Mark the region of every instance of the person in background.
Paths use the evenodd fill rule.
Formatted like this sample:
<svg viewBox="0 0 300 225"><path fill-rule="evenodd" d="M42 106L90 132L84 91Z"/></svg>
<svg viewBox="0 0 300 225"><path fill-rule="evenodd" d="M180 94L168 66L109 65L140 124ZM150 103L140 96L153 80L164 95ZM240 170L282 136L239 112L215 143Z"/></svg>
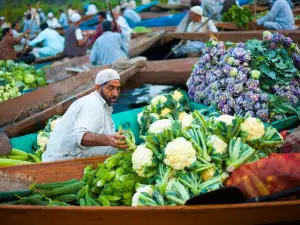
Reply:
<svg viewBox="0 0 300 225"><path fill-rule="evenodd" d="M267 29L276 30L294 30L296 29L294 16L292 10L292 4L290 1L284 0L273 0L273 4L271 9L268 14L258 20L257 21L257 25L259 25L263 26Z"/></svg>
<svg viewBox="0 0 300 225"><path fill-rule="evenodd" d="M187 27L190 22L191 22L190 19L189 13L186 13L186 14L177 27L175 32L186 32ZM193 7L196 6L200 6L200 0L191 0L190 4L192 8Z"/></svg>
<svg viewBox="0 0 300 225"><path fill-rule="evenodd" d="M129 8L121 8L120 15L124 17L130 26L131 27L135 27L136 25L137 24L141 22L141 17L133 10Z"/></svg>
<svg viewBox="0 0 300 225"><path fill-rule="evenodd" d="M90 60L93 65L109 65L111 64L118 59L123 57L127 57L128 51L128 44L124 41L119 33L113 33L112 30L112 24L110 21L106 20L102 23L102 29L104 33L97 39L93 47L92 52L90 56Z"/></svg>
<svg viewBox="0 0 300 225"><path fill-rule="evenodd" d="M41 23L45 23L47 20L47 18L45 14L41 8L39 8L38 11L40 17L40 21Z"/></svg>
<svg viewBox="0 0 300 225"><path fill-rule="evenodd" d="M130 0L127 6L127 8L135 10L133 9L136 9L136 1L134 0Z"/></svg>
<svg viewBox="0 0 300 225"><path fill-rule="evenodd" d="M72 5L71 3L68 7L68 12L67 10L69 21L71 17L76 11L72 9Z"/></svg>
<svg viewBox="0 0 300 225"><path fill-rule="evenodd" d="M42 58L46 57L55 56L58 54L63 52L65 39L56 31L50 28L49 28L47 23L45 23L40 26L42 31L38 34L39 35L28 44L33 47L32 54L37 58ZM42 43L42 47L35 47L36 45Z"/></svg>
<svg viewBox="0 0 300 225"><path fill-rule="evenodd" d="M72 25L71 23L68 28L65 32L65 39L64 54L68 57L75 57L82 56L86 55L86 50L87 52L89 38L92 34L86 35L84 38L82 31L79 27L80 21L81 21L81 17L78 13L74 13L71 18Z"/></svg>
<svg viewBox="0 0 300 225"><path fill-rule="evenodd" d="M203 25L207 19L203 16L203 12L201 7L199 6L195 6L190 9L189 13L190 21L186 29L186 32L218 32L218 31L213 21L209 20L203 27ZM200 41L187 41L187 42L174 52L175 56L183 56L189 54L196 54L200 53L205 46L205 43Z"/></svg>
<svg viewBox="0 0 300 225"><path fill-rule="evenodd" d="M91 41L89 42L89 46L92 46L97 39L99 37L103 34L102 23L104 21L107 19L106 12L102 11L101 10L98 14L98 18L99 26L98 24L96 32L93 36ZM112 27L112 32L119 32L119 33L121 32L121 28L119 27L117 27L113 22Z"/></svg>
<svg viewBox="0 0 300 225"><path fill-rule="evenodd" d="M152 1L150 0L142 0L141 4L144 5L148 4Z"/></svg>
<svg viewBox="0 0 300 225"><path fill-rule="evenodd" d="M201 6L203 10L203 16L208 18L216 14L212 20L215 21L221 21L222 17L221 13L223 8L224 0L201 0Z"/></svg>
<svg viewBox="0 0 300 225"><path fill-rule="evenodd" d="M42 161L46 162L62 160L67 160L79 158L85 158L94 156L109 155L115 154L120 149L126 149L127 147L125 139L121 132L115 133L115 126L112 117L113 106L116 102L120 93L120 76L114 69L106 69L99 72L96 77L95 84L95 91L90 94L79 99L73 102L56 126L54 130L51 134L45 151L42 156Z"/></svg>
<svg viewBox="0 0 300 225"><path fill-rule="evenodd" d="M17 21L12 24L12 33L14 38L17 38L22 35L21 32L21 27L19 22ZM26 39L27 38L22 38L19 43L20 44L15 45L14 48L16 52L17 52L21 51L24 47L25 45L29 43Z"/></svg>
<svg viewBox="0 0 300 225"><path fill-rule="evenodd" d="M0 19L0 28L2 29L10 27L8 23L6 23L5 17L1 16Z"/></svg>
<svg viewBox="0 0 300 225"><path fill-rule="evenodd" d="M60 28L61 26L61 25L58 21L54 16L52 12L49 12L47 16L48 18L47 23L48 27L53 29Z"/></svg>
<svg viewBox="0 0 300 225"><path fill-rule="evenodd" d="M87 8L87 10L85 14L86 15L96 15L98 11L97 7L95 7L97 6L93 4L89 4Z"/></svg>
<svg viewBox="0 0 300 225"><path fill-rule="evenodd" d="M64 13L64 12L61 8L59 11L60 13L59 22L62 26L65 30L68 26L68 19L66 13Z"/></svg>
<svg viewBox="0 0 300 225"><path fill-rule="evenodd" d="M19 44L22 39L30 32L28 31L27 31L20 35L19 37L15 38L13 36L12 29L10 28L4 28L2 31L2 39L0 42L0 50L1 48L0 55L0 60L13 60L16 62L24 62L29 64L35 61L35 57L31 54L17 54L17 53L14 49L14 45Z"/></svg>
<svg viewBox="0 0 300 225"><path fill-rule="evenodd" d="M40 30L39 26L37 25L36 21L31 19L32 18L31 14L28 13L26 17L26 21L24 21L23 32L28 31L26 30L30 30L30 38L35 37L35 36Z"/></svg>
<svg viewBox="0 0 300 225"><path fill-rule="evenodd" d="M123 37L123 38L127 43L131 38L131 33L133 32L131 28L124 17L121 14L120 16L120 11L118 11L115 9L114 8L113 14L117 23L121 29L122 33L121 33ZM112 18L109 19L112 20Z"/></svg>
<svg viewBox="0 0 300 225"><path fill-rule="evenodd" d="M32 4L27 4L27 8L28 8L27 12L31 15L31 19L33 19L33 16L36 22L37 26L40 26L40 19L39 14L35 11L37 10L30 5Z"/></svg>

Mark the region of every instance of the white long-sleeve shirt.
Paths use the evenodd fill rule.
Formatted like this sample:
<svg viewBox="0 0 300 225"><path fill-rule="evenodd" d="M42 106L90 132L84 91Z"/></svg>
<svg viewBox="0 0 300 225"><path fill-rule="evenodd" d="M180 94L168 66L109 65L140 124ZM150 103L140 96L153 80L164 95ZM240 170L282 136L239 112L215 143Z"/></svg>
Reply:
<svg viewBox="0 0 300 225"><path fill-rule="evenodd" d="M201 28L199 27L203 25L202 24L206 21L205 17L202 17L202 21L199 23L194 22L190 22L188 26L187 27L187 31L185 32L210 32L208 31L213 32L218 32L218 31L213 21L211 20L210 20L202 27Z"/></svg>
<svg viewBox="0 0 300 225"><path fill-rule="evenodd" d="M117 150L114 148L109 146L87 147L82 146L81 143L83 136L87 132L99 134L113 134L115 131L115 127L111 116L112 114L112 107L108 106L104 99L100 95L98 92L94 91L94 92L75 101L69 108L62 118L57 124L54 130L50 135L46 150L43 154L42 159L43 162L74 159L77 158L84 158L92 156L108 155L115 154Z"/></svg>
<svg viewBox="0 0 300 225"><path fill-rule="evenodd" d="M48 19L47 21L48 27L54 29L62 27L61 26L61 25L55 17L51 18L53 19Z"/></svg>

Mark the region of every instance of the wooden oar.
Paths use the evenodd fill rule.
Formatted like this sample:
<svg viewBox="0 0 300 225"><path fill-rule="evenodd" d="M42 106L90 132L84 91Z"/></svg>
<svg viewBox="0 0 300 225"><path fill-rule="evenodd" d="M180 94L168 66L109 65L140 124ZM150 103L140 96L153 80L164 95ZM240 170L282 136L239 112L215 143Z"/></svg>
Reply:
<svg viewBox="0 0 300 225"><path fill-rule="evenodd" d="M6 134L2 129L1 127L0 130L0 155L5 155L9 153L11 151L12 147L10 141L10 140Z"/></svg>
<svg viewBox="0 0 300 225"><path fill-rule="evenodd" d="M171 52L162 59L165 60L169 58L172 54L184 44L185 44L186 40L181 40L179 44L173 48ZM198 31L204 26L220 12L217 12L215 13L210 17L199 27L194 31L196 32Z"/></svg>
<svg viewBox="0 0 300 225"><path fill-rule="evenodd" d="M32 30L33 22L35 19L36 14L40 4L40 2L37 2L36 6L35 10L36 9L33 15L31 20L30 29L29 28L30 32ZM29 35L27 37L26 35L23 51L22 49L21 54L24 53L25 50L27 46L27 43Z"/></svg>
<svg viewBox="0 0 300 225"><path fill-rule="evenodd" d="M106 0L106 3L110 12L111 15L114 23L116 27L118 32L120 33L119 27L114 17L111 4L109 1L110 0Z"/></svg>

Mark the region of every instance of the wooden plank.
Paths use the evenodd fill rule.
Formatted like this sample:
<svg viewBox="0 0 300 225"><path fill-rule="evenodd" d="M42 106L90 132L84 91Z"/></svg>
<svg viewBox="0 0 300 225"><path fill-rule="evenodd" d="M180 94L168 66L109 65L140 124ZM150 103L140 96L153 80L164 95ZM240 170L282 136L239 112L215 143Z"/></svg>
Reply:
<svg viewBox="0 0 300 225"><path fill-rule="evenodd" d="M129 44L131 47L128 54L130 58L133 57L135 57L141 54L151 47L156 43L162 38L163 34L162 32L158 33L154 33L146 34L142 36L135 39L130 40L129 43Z"/></svg>
<svg viewBox="0 0 300 225"><path fill-rule="evenodd" d="M167 85L184 86L192 71L193 65L199 60L196 58L186 58L184 59L167 60L155 61L150 61L128 81L128 84L133 86L138 87L143 84Z"/></svg>
<svg viewBox="0 0 300 225"><path fill-rule="evenodd" d="M6 205L0 205L0 215L2 224L17 225L40 225L42 220L44 225L65 225L67 220L69 224L76 225L80 225L84 224L88 225L97 224L114 225L118 224L145 225L153 225L153 221L158 225L173 224L171 225L194 224L196 220L198 225L214 225L218 224L227 225L249 225L262 224L300 220L300 203L296 201L290 202L257 203L251 204L217 205L205 206L149 207L75 207L77 206L61 207L20 206Z"/></svg>
<svg viewBox="0 0 300 225"><path fill-rule="evenodd" d="M30 116L18 122L8 124L3 128L9 138L24 135L30 133L35 132L42 128L47 120L54 115L62 115L75 100L90 93L94 90L94 80L97 73L94 71L90 76L86 82L76 89L72 88L73 92L69 92L64 95L59 96L55 96L55 102L53 102L51 107L47 107L45 110L34 113ZM136 73L140 69L134 66L120 73L121 80L121 84L124 85L128 79ZM64 80L72 83L74 77ZM85 73L81 73L81 77L85 75ZM38 95L34 97L40 97ZM77 75L76 77L76 78L80 75ZM92 73L92 71L88 72Z"/></svg>
<svg viewBox="0 0 300 225"><path fill-rule="evenodd" d="M155 8L163 10L182 10L189 9L190 7L190 5L188 4L158 4L153 7L154 8Z"/></svg>
<svg viewBox="0 0 300 225"><path fill-rule="evenodd" d="M219 29L217 30L222 30L239 31L250 31L255 29L256 30L264 30L266 29L262 26L257 26L256 24L252 23L248 23L247 29L246 27L238 27L235 23L231 22L218 22L217 21L216 26Z"/></svg>
<svg viewBox="0 0 300 225"><path fill-rule="evenodd" d="M262 39L262 32L260 31L230 31L226 32L222 32L214 33L215 36L221 41L243 42L253 38ZM172 32L174 33L165 33L164 38L170 38L186 40L193 40L202 41L206 42L210 38L209 33L178 33ZM300 41L300 31L277 31L280 33L284 34L284 35L289 37L295 42L296 42Z"/></svg>
<svg viewBox="0 0 300 225"><path fill-rule="evenodd" d="M169 12L142 12L140 13L139 14L142 20L149 19L157 18L159 17L171 15L170 14Z"/></svg>
<svg viewBox="0 0 300 225"><path fill-rule="evenodd" d="M34 64L37 64L46 62L58 60L64 58L64 54L63 53L59 53L61 54L58 54L54 56L47 57L41 58L35 60Z"/></svg>

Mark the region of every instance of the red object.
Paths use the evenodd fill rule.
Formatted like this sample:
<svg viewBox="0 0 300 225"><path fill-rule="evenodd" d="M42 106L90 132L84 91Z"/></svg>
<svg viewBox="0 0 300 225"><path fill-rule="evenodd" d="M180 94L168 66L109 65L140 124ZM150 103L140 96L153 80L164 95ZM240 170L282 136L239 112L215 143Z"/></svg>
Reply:
<svg viewBox="0 0 300 225"><path fill-rule="evenodd" d="M280 132L280 134L285 141L286 137L290 134L290 131L288 130L282 130L284 131Z"/></svg>
<svg viewBox="0 0 300 225"><path fill-rule="evenodd" d="M278 154L273 153L267 158L261 159L253 163L244 165L234 171L226 182L224 186L234 186L238 188L249 198L267 195L288 189L298 186L300 186L300 153L296 153Z"/></svg>

